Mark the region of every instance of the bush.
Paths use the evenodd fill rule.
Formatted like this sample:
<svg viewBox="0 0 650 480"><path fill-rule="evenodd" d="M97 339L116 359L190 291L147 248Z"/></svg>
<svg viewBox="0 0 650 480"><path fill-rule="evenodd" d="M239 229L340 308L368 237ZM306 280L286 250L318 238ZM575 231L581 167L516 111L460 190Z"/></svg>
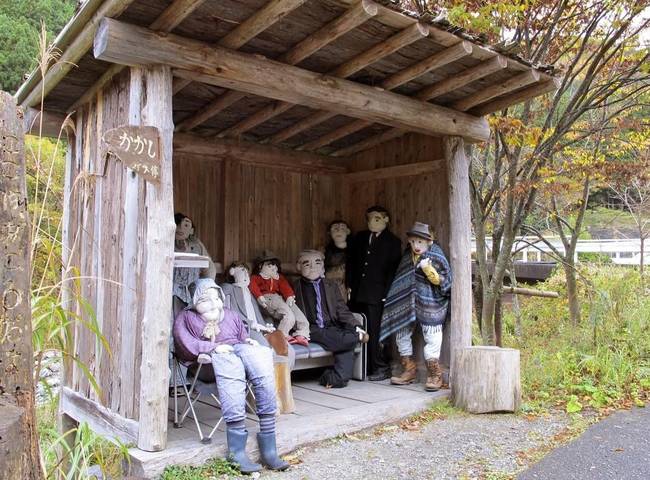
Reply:
<svg viewBox="0 0 650 480"><path fill-rule="evenodd" d="M570 323L562 273L556 273L540 288L561 291L559 299L529 298L522 302L523 335L519 339L513 335L511 326L514 320L511 312L505 313L504 346L521 349L522 381L525 409L547 408L554 405L562 405L568 412L577 412L588 406L597 409L608 407L624 407L635 403L642 404L650 391L650 297L639 295L640 278L638 271L623 267L585 266L584 276L592 281L593 289L579 288L583 311L583 323L574 328Z"/></svg>
<svg viewBox="0 0 650 480"><path fill-rule="evenodd" d="M612 258L608 255L604 253L590 252L578 252L578 260L583 263L600 264L598 265L612 264Z"/></svg>

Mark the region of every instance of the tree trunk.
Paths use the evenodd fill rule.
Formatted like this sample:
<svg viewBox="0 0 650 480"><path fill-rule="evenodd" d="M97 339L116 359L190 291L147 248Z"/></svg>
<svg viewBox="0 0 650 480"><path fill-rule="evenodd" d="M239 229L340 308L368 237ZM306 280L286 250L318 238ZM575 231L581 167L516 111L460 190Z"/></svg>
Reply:
<svg viewBox="0 0 650 480"><path fill-rule="evenodd" d="M564 258L566 263L564 267L567 289L567 294L571 324L576 327L581 322L581 309L578 294L578 289L577 280L573 258L573 253Z"/></svg>
<svg viewBox="0 0 650 480"><path fill-rule="evenodd" d="M0 241L3 254L0 270L0 294L2 298L0 317L0 418L5 419L0 425L0 471L7 480L29 480L42 478L37 437L34 398L33 356L30 296L30 234L25 177L24 142L21 123L17 117L16 104L12 96L0 91L0 163L3 173L0 182L0 194L2 198L0 213Z"/></svg>
<svg viewBox="0 0 650 480"><path fill-rule="evenodd" d="M495 308L494 322L495 332L495 345L502 348L502 309L503 305L501 296L501 292L496 299Z"/></svg>

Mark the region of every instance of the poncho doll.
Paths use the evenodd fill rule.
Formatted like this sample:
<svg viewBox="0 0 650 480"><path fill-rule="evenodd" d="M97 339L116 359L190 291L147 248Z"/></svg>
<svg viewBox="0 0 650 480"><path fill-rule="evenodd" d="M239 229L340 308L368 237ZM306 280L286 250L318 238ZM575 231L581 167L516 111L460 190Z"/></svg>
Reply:
<svg viewBox="0 0 650 480"><path fill-rule="evenodd" d="M407 233L408 247L401 260L387 296L382 317L381 330L381 340L394 333L403 369L402 375L391 377L391 383L401 385L412 383L416 378L417 369L413 354L412 335L416 324L420 325L424 339L424 357L428 372L425 388L428 392L438 390L442 385L442 374L439 364L443 325L447 316L452 278L449 264L439 245L435 242L427 224L416 222Z"/></svg>
<svg viewBox="0 0 650 480"><path fill-rule="evenodd" d="M349 296L347 291L346 270L348 242L351 232L347 223L342 220L335 220L328 226L328 232L331 240L327 245L325 249L325 277L330 280L334 281L338 286L343 298L347 301Z"/></svg>
<svg viewBox="0 0 650 480"><path fill-rule="evenodd" d="M272 252L266 251L260 257L256 259L249 287L251 292L263 309L273 318L279 320L278 330L284 333L288 342L308 346L309 340L309 323L302 312L296 305L294 292L288 281L280 272L280 260ZM289 333L295 328L293 335Z"/></svg>
<svg viewBox="0 0 650 480"><path fill-rule="evenodd" d="M255 394L256 412L259 418L260 432L257 436L262 463L271 469L284 471L289 465L278 457L276 448L275 425L276 404L274 374L271 350L248 337L246 326L237 313L224 307L222 292L212 279L200 279L190 285L191 304L178 314L174 323L173 334L176 354L181 361L194 362L200 354L210 355L215 375L222 414L227 426L228 456L245 474L261 470L261 465L252 462L248 457L245 450L248 433L245 427L246 412L245 407L247 380L251 383Z"/></svg>
<svg viewBox="0 0 650 480"><path fill-rule="evenodd" d="M181 212L174 215L176 225L175 240L175 251L180 252L193 253L211 258L208 251L201 241L194 234L194 226L192 220ZM214 280L216 273L216 269L214 264L210 258L209 265L206 269L200 270L193 268L178 267L174 268L173 279L173 294L185 304L189 304L191 300L187 287L192 283L199 278L210 278Z"/></svg>

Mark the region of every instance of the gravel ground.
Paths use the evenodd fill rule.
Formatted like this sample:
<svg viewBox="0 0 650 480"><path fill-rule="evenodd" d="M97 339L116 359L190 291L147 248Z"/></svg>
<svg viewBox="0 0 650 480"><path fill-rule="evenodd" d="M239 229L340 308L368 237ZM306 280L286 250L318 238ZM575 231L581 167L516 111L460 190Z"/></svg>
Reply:
<svg viewBox="0 0 650 480"><path fill-rule="evenodd" d="M565 432L572 420L560 412L548 416L529 419L519 416L502 414L473 416L453 413L450 417L434 420L426 425L391 426L331 440L295 451L288 459L298 463L285 472L264 472L257 478L264 479L301 480L404 479L499 479L508 478L522 470L522 452L526 454L549 445L554 437Z"/></svg>

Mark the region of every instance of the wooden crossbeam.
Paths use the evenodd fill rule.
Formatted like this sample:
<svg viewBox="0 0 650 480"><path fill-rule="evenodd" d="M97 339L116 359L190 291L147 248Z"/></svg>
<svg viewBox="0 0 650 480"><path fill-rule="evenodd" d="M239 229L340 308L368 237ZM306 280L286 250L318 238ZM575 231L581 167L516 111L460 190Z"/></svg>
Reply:
<svg viewBox="0 0 650 480"><path fill-rule="evenodd" d="M381 83L381 87L387 90L392 90L414 79L423 74L466 56L471 55L473 48L469 42L462 41L458 44L435 54L413 65L390 76ZM327 145L339 139L356 132L370 125L369 122L362 120L356 120L337 129L300 147L299 150L305 150L312 151Z"/></svg>
<svg viewBox="0 0 650 480"><path fill-rule="evenodd" d="M343 14L316 32L300 42L280 57L279 61L293 65L298 63L375 15L378 7L371 0L363 0ZM191 117L178 124L177 130L182 131L190 130L210 119L223 110L245 96L241 92L229 91L219 97Z"/></svg>
<svg viewBox="0 0 650 480"><path fill-rule="evenodd" d="M174 153L176 158L181 158L185 155L195 155L202 158L232 158L237 159L243 163L267 167L282 168L287 170L329 173L346 173L345 159L335 158L304 152L298 152L280 147L256 144L256 143L232 139L205 138L191 133L175 133L174 138Z"/></svg>
<svg viewBox="0 0 650 480"><path fill-rule="evenodd" d="M131 25L111 19L104 19L96 35L94 50L96 58L110 62L132 65L166 64L175 69L177 76L194 79L209 84L319 109L329 110L356 117L430 135L460 135L473 142L486 140L489 136L489 126L485 120L466 114L353 82L316 73L270 60L170 34L162 35L148 29Z"/></svg>
<svg viewBox="0 0 650 480"><path fill-rule="evenodd" d="M260 33L274 24L302 4L306 0L272 0L262 8L218 41L217 44L223 47L237 50ZM242 92L228 91L221 95L194 114L179 123L176 127L176 131L187 131L203 123L245 96ZM191 83L191 79L183 79L186 83L183 88Z"/></svg>
<svg viewBox="0 0 650 480"><path fill-rule="evenodd" d="M499 55L467 69L454 76L452 76L420 90L414 97L420 100L428 101L462 87L479 79L508 67L508 60L504 57ZM405 134L408 130L398 129L392 129L365 139L358 143L336 151L332 155L339 156L348 156L375 146ZM344 136L342 135L335 138L336 134L333 131L329 134L333 141ZM357 126L361 126L360 122Z"/></svg>
<svg viewBox="0 0 650 480"><path fill-rule="evenodd" d="M506 108L510 106L550 92L556 91L561 85L561 78L551 78L551 79L531 86L506 96L497 99L472 109L471 112L477 115L483 116Z"/></svg>
<svg viewBox="0 0 650 480"><path fill-rule="evenodd" d="M340 78L346 78L361 70L367 66L428 35L428 28L419 23L415 23L387 39L377 44L367 51L360 54L329 72L328 75ZM239 123L219 133L218 136L237 136L278 115L293 107L293 103L273 104L266 107Z"/></svg>
<svg viewBox="0 0 650 480"><path fill-rule="evenodd" d="M344 181L351 183L356 183L373 181L387 179L399 178L433 173L444 165L444 159L400 165L394 166L348 173L343 176Z"/></svg>
<svg viewBox="0 0 650 480"><path fill-rule="evenodd" d="M206 0L175 0L158 16L150 26L151 29L163 32L170 32ZM76 111L82 105L90 101L97 93L102 88L117 74L123 70L123 65L114 64L110 66L94 84L88 89L84 93L67 111Z"/></svg>
<svg viewBox="0 0 650 480"><path fill-rule="evenodd" d="M487 102L493 99L538 82L540 78L540 73L532 69L515 76L502 83L495 84L480 90L468 96L453 103L451 107L460 111L466 111L473 107Z"/></svg>

